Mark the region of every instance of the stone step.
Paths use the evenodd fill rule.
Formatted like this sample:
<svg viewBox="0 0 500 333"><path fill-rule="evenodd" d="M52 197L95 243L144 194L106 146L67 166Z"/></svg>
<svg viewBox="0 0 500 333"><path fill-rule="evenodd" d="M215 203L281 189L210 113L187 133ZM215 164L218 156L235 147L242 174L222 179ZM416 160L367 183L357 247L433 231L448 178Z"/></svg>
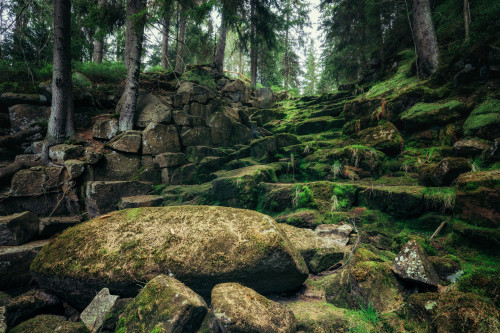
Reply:
<svg viewBox="0 0 500 333"><path fill-rule="evenodd" d="M342 128L342 127L347 121L343 118L337 118L326 116L323 117L311 118L304 121L298 124L295 129L295 134L300 135L312 134L327 131L338 128Z"/></svg>
<svg viewBox="0 0 500 333"><path fill-rule="evenodd" d="M120 204L120 209L134 208L147 207L158 207L163 206L164 198L158 195L138 195L140 196L135 196L123 197Z"/></svg>
<svg viewBox="0 0 500 333"><path fill-rule="evenodd" d="M12 246L24 244L37 235L39 221L37 216L31 212L27 211L7 216L0 216L0 246Z"/></svg>
<svg viewBox="0 0 500 333"><path fill-rule="evenodd" d="M76 216L49 217L44 217L40 218L39 224L38 235L42 238L47 238L59 233L70 227L74 226L82 222L82 216L78 215Z"/></svg>

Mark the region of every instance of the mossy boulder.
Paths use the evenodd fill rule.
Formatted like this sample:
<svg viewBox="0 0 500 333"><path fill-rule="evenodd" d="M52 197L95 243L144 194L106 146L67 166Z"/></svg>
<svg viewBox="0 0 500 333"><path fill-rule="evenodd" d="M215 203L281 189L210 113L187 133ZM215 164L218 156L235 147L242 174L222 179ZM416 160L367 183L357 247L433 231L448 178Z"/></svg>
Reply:
<svg viewBox="0 0 500 333"><path fill-rule="evenodd" d="M215 286L211 293L212 305L215 316L223 332L234 333L248 333L252 332L269 333L291 333L296 331L295 326L295 319L291 311L286 308L285 306L270 300L251 289L236 283L225 283Z"/></svg>
<svg viewBox="0 0 500 333"><path fill-rule="evenodd" d="M65 317L53 315L41 315L36 317L22 323L13 328L9 333L46 333L50 332L67 333L90 333L90 332L83 323L67 321Z"/></svg>
<svg viewBox="0 0 500 333"><path fill-rule="evenodd" d="M459 119L461 112L466 108L461 102L454 100L443 102L444 103L418 103L402 113L400 117L405 129L412 131L419 130L423 130L438 125L445 125Z"/></svg>
<svg viewBox="0 0 500 333"><path fill-rule="evenodd" d="M500 331L499 313L492 303L487 301L475 294L454 291L441 294L435 293L421 293L410 296L407 302L407 310L410 316L428 323L428 330L445 333L466 332L496 332Z"/></svg>
<svg viewBox="0 0 500 333"><path fill-rule="evenodd" d="M488 99L473 110L465 122L463 127L465 136L477 136L489 140L500 136L500 100L496 99Z"/></svg>
<svg viewBox="0 0 500 333"><path fill-rule="evenodd" d="M254 211L221 207L195 206L178 206L177 207L135 208L112 213L103 218L98 218L69 229L55 239L38 254L31 267L33 274L40 285L57 293L75 306L84 307L90 302L93 294L106 287L114 294L122 296L135 296L139 290L137 281L147 281L161 274L171 274L201 295L207 297L215 284L236 280L263 293L288 291L299 287L306 278L308 271L304 260L284 235L274 220L267 216Z"/></svg>
<svg viewBox="0 0 500 333"><path fill-rule="evenodd" d="M314 210L309 210L300 210L290 213L282 215L275 217L275 220L280 223L285 223L296 227L303 228L315 228L320 222L320 216L318 212Z"/></svg>
<svg viewBox="0 0 500 333"><path fill-rule="evenodd" d="M387 122L382 124L375 127L368 128L358 133L358 137L361 143L367 146L372 147L385 153L389 155L396 155L400 153L404 148L404 142L403 138L396 127L391 122Z"/></svg>
<svg viewBox="0 0 500 333"><path fill-rule="evenodd" d="M150 281L126 308L117 325L115 332L119 333L150 332L196 332L200 326L208 310L208 307L203 298L187 287L184 284L172 277L160 275Z"/></svg>
<svg viewBox="0 0 500 333"><path fill-rule="evenodd" d="M500 309L500 268L481 268L468 271L458 282L458 290L465 292L472 292L488 298L493 301L496 307Z"/></svg>
<svg viewBox="0 0 500 333"><path fill-rule="evenodd" d="M456 221L453 225L453 231L469 242L471 245L485 249L489 249L494 248L500 245L500 228L494 228L480 227L473 225L468 224L460 221Z"/></svg>
<svg viewBox="0 0 500 333"><path fill-rule="evenodd" d="M423 207L424 188L416 186L370 186L359 192L359 199L361 204L370 208L382 211L398 217L406 217L417 216L422 213Z"/></svg>
<svg viewBox="0 0 500 333"><path fill-rule="evenodd" d="M324 117L310 118L305 120L296 125L295 134L300 135L304 135L322 132L330 130L336 128L340 129L345 124L345 120L340 118L336 118L328 116L322 116Z"/></svg>
<svg viewBox="0 0 500 333"><path fill-rule="evenodd" d="M496 228L500 227L500 169L487 171L466 173L461 175L458 179L456 187L456 197L454 211L457 216L465 221L478 226L491 227Z"/></svg>

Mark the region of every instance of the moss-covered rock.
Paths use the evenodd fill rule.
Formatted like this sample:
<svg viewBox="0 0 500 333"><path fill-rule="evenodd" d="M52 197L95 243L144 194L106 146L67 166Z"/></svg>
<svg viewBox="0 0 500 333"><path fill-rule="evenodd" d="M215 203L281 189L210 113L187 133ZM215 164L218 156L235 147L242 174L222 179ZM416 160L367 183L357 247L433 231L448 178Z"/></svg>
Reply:
<svg viewBox="0 0 500 333"><path fill-rule="evenodd" d="M290 333L295 332L295 319L291 311L283 305L268 299L251 289L236 283L225 283L215 286L212 292L212 305L216 319L224 332L233 333L248 333L252 332L271 333Z"/></svg>
<svg viewBox="0 0 500 333"><path fill-rule="evenodd" d="M488 99L472 111L463 126L464 134L468 136L477 136L489 140L500 136L500 100L496 99Z"/></svg>
<svg viewBox="0 0 500 333"><path fill-rule="evenodd" d="M368 128L358 133L358 136L361 143L367 146L372 147L385 153L389 155L396 155L400 153L404 148L404 142L403 138L396 127L390 122L387 122L375 127Z"/></svg>
<svg viewBox="0 0 500 333"><path fill-rule="evenodd" d="M460 118L460 114L465 108L461 102L454 100L453 100L442 103L418 103L409 109L403 112L400 117L405 129L413 131L425 129L437 125L445 125Z"/></svg>
<svg viewBox="0 0 500 333"><path fill-rule="evenodd" d="M488 298L493 301L497 308L500 308L500 269L498 268L489 268L475 269L467 272L458 282L458 290L465 292L472 292Z"/></svg>
<svg viewBox="0 0 500 333"><path fill-rule="evenodd" d="M500 228L495 228L479 227L472 225L460 221L456 221L453 225L453 231L458 234L465 239L470 242L470 244L476 247L485 248L483 249L493 248L500 245Z"/></svg>
<svg viewBox="0 0 500 333"><path fill-rule="evenodd" d="M372 209L377 209L398 217L408 217L420 215L423 210L423 204L424 188L416 186L372 186L360 191L359 196L360 203Z"/></svg>
<svg viewBox="0 0 500 333"><path fill-rule="evenodd" d="M135 298L132 302L129 303L120 319L116 328L116 333L151 332L196 332L200 326L208 310L207 304L201 297L182 283L174 278L164 275L160 275L150 281Z"/></svg>
<svg viewBox="0 0 500 333"><path fill-rule="evenodd" d="M320 216L318 212L314 210L304 209L306 210L300 210L290 213L282 215L275 217L275 220L279 223L285 223L296 227L303 228L309 228L314 229L320 222Z"/></svg>
<svg viewBox="0 0 500 333"><path fill-rule="evenodd" d="M52 315L41 315L36 317L22 323L13 328L9 333L45 333L49 332L68 333L90 333L83 323L80 323L67 321L65 317Z"/></svg>
<svg viewBox="0 0 500 333"><path fill-rule="evenodd" d="M416 240L411 240L406 243L396 257L393 263L392 269L396 275L405 280L415 284L421 284L427 286L437 287L439 282L439 278L421 245Z"/></svg>
<svg viewBox="0 0 500 333"><path fill-rule="evenodd" d="M324 117L310 118L305 120L296 125L295 132L298 135L303 135L322 132L330 130L336 128L341 128L345 124L345 120L340 118L336 118L328 116L322 116Z"/></svg>
<svg viewBox="0 0 500 333"><path fill-rule="evenodd" d="M114 294L122 296L134 296L138 290L137 281L147 281L160 274L171 274L201 295L206 297L215 284L230 281L238 281L263 293L287 291L299 287L308 275L307 267L299 253L295 250L276 223L268 216L252 211L222 207L194 206L178 206L158 208L136 208L113 213L102 219L98 218L67 230L53 241L40 252L31 267L35 277L41 285L56 292L78 307L85 307L90 301L93 294L106 286Z"/></svg>

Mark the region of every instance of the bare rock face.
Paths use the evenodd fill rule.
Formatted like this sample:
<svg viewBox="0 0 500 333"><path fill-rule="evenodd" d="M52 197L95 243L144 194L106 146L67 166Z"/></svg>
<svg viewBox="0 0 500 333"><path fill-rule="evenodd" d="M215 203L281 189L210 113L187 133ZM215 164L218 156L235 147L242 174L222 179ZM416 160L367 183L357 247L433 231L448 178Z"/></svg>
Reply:
<svg viewBox="0 0 500 333"><path fill-rule="evenodd" d="M437 287L439 282L439 278L427 256L424 250L415 240L411 240L403 247L394 260L392 268L393 272L401 278L408 281L433 287Z"/></svg>
<svg viewBox="0 0 500 333"><path fill-rule="evenodd" d="M127 307L122 317L117 326L117 331L130 332L179 332L194 333L199 329L208 310L208 307L202 297L197 294L175 278L164 275L159 275L148 283L131 303Z"/></svg>
<svg viewBox="0 0 500 333"><path fill-rule="evenodd" d="M480 155L483 151L487 151L490 147L490 144L486 141L481 140L473 138L471 139L464 139L457 142L453 145L453 149L455 153L459 156L467 157Z"/></svg>
<svg viewBox="0 0 500 333"><path fill-rule="evenodd" d="M26 243L28 241L38 233L38 217L34 214L28 211L26 212L20 213L9 216L4 216L0 217L0 246L19 245Z"/></svg>
<svg viewBox="0 0 500 333"><path fill-rule="evenodd" d="M9 107L9 113L10 125L13 132L15 133L28 128L32 125L41 120L48 121L50 113L50 108L43 106L37 106L25 104L20 104Z"/></svg>
<svg viewBox="0 0 500 333"><path fill-rule="evenodd" d="M92 301L85 309L80 315L80 319L91 332L100 332L103 324L107 315L111 312L116 303L120 296L111 295L108 289L104 288L98 293Z"/></svg>
<svg viewBox="0 0 500 333"><path fill-rule="evenodd" d="M238 281L262 293L290 291L300 287L308 274L308 269L303 259L272 218L254 211L224 207L194 206L176 206L172 207L140 208L123 210L81 224L65 231L40 253L32 266L33 274L41 286L53 291L72 304L81 308L88 304L95 293L106 287L114 294L124 297L136 296L139 288L137 281L148 281L160 274L170 274L202 296L209 296L214 285L230 281ZM114 189L112 193L121 193ZM76 259L79 265L74 265Z"/></svg>
<svg viewBox="0 0 500 333"><path fill-rule="evenodd" d="M224 283L215 286L212 292L212 305L216 320L223 329L222 331L230 333L234 332L243 333L257 332L268 333L291 333L296 331L295 324L295 319L293 313L284 306L276 302L270 300L251 289L236 283Z"/></svg>
<svg viewBox="0 0 500 333"><path fill-rule="evenodd" d="M176 127L172 125L165 125L150 123L144 131L142 139L143 148L143 154L150 155L148 154L157 155L168 152L180 152L181 148L178 132Z"/></svg>
<svg viewBox="0 0 500 333"><path fill-rule="evenodd" d="M65 317L61 316L53 315L39 315L20 324L8 332L15 333L45 333L49 332L74 333L87 333L89 332L83 323L68 321Z"/></svg>
<svg viewBox="0 0 500 333"><path fill-rule="evenodd" d="M118 124L118 120L114 118L110 119L102 118L96 121L93 126L92 132L94 138L98 139L109 140L115 136L119 129Z"/></svg>
<svg viewBox="0 0 500 333"><path fill-rule="evenodd" d="M160 97L150 94L144 94L139 96L137 103L137 115L136 126L139 128L143 128L147 127L150 123L161 124L169 124L172 119L172 114L171 107L166 100L162 100Z"/></svg>
<svg viewBox="0 0 500 333"><path fill-rule="evenodd" d="M75 179L79 177L85 172L86 164L85 162L78 160L66 160L64 163L65 167L68 172L70 179Z"/></svg>
<svg viewBox="0 0 500 333"><path fill-rule="evenodd" d="M140 153L141 143L142 139L141 132L137 131L128 131L116 137L107 144L108 147L114 150L122 152L136 154Z"/></svg>
<svg viewBox="0 0 500 333"><path fill-rule="evenodd" d="M56 145L49 148L49 156L53 162L59 164L63 164L65 160L76 159L84 155L84 147L79 145L59 144L61 145Z"/></svg>
<svg viewBox="0 0 500 333"><path fill-rule="evenodd" d="M136 208L143 207L154 207L161 206L164 200L163 196L155 195L140 195L138 196L123 197L120 204L120 209Z"/></svg>
<svg viewBox="0 0 500 333"><path fill-rule="evenodd" d="M27 169L21 170L16 173L12 179L11 184L11 195L18 196L29 196L45 194L48 192L54 192L59 188L62 182L62 167L50 167L40 166Z"/></svg>

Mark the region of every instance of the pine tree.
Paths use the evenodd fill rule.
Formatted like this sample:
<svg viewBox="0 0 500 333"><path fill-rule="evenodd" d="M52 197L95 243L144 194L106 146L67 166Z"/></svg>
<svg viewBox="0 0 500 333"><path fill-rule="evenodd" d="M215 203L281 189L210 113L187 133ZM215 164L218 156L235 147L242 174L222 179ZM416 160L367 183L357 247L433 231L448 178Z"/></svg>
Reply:
<svg viewBox="0 0 500 333"><path fill-rule="evenodd" d="M313 39L311 41L307 53L306 67L306 71L304 77L305 78L303 91L304 95L313 95L316 93L318 82L317 63L316 56L316 52Z"/></svg>

